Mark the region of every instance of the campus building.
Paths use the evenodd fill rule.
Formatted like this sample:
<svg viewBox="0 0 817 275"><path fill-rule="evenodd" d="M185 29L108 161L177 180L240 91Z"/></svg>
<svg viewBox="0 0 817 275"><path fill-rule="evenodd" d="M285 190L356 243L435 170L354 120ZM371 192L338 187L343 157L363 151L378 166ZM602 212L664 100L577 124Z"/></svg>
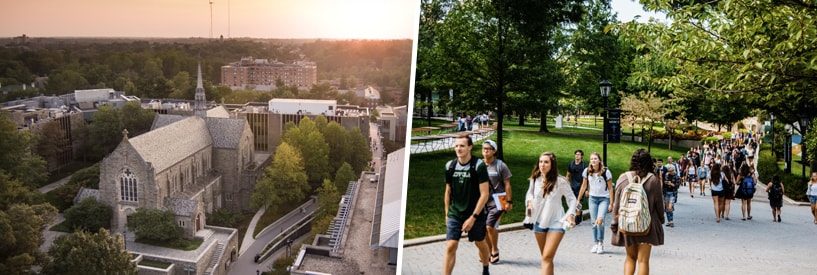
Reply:
<svg viewBox="0 0 817 275"><path fill-rule="evenodd" d="M82 189L79 196L91 196L113 208L111 232L126 232L128 218L140 208L148 209L171 210L175 215L175 223L183 229L183 238L204 240L201 247L192 252L167 252L138 243L129 244L128 251L154 261L170 263L170 267L159 271L140 266L140 273L157 274L184 274L182 268L197 270L201 274L227 274L230 264L237 260L237 229L211 226L207 224L207 215L220 208L226 208L236 212L249 209L250 197L257 181L270 159L269 154L256 154L254 146L254 137L246 120L227 117L229 113L221 106L208 110L201 78L201 70L199 66L197 87L192 115L157 115L149 132L132 138L127 138L127 128L123 132L123 139L113 152L104 158L100 166L100 182L98 190Z"/></svg>
<svg viewBox="0 0 817 275"><path fill-rule="evenodd" d="M302 61L298 61L288 64L266 59L255 59L250 56L221 67L221 85L237 88L247 88L250 86L263 85L272 87L280 79L285 86L309 87L317 83L317 67L314 62Z"/></svg>

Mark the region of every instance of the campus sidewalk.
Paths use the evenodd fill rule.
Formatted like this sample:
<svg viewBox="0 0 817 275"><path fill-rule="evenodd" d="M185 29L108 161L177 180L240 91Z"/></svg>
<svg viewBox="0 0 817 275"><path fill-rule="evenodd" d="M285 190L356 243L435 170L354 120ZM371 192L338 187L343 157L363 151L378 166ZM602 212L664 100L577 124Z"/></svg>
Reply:
<svg viewBox="0 0 817 275"><path fill-rule="evenodd" d="M741 200L731 201L730 220L723 220L719 223L715 222L713 203L710 195L690 197L688 187L681 187L675 213L675 228L664 227L666 244L652 248L650 266L652 274L813 274L813 244L807 240L817 233L817 225L813 225L808 206L800 206L784 203L782 210L782 223L772 223L770 206L763 186L759 186L752 207L753 220L741 221ZM605 229L605 254L600 255L589 252L593 244L590 224L585 222L565 234L554 259L554 271L558 274L618 274L622 272L625 253L623 248L610 245L611 233L607 225ZM520 224L502 225L512 230L500 233L500 262L490 267L491 274L537 274L541 272L539 252L532 232L522 229ZM402 258L402 274L441 274L445 247L444 236L433 236L428 238L405 240ZM481 267L475 246L465 241L460 241L454 274L480 274Z"/></svg>

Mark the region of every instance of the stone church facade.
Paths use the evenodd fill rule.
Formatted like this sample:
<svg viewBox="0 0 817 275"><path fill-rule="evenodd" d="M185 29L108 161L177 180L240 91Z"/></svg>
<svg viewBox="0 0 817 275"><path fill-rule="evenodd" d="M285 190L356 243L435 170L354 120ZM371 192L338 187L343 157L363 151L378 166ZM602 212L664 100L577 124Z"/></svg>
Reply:
<svg viewBox="0 0 817 275"><path fill-rule="evenodd" d="M104 158L100 166L100 184L96 196L97 200L112 207L111 232L123 232L127 230L128 217L139 208L169 210L174 211L176 224L183 229L183 238L202 238L206 243L215 242L218 249L205 253L210 254L217 251L212 257L196 257L189 263L204 269L218 269L225 272L236 256L237 242L232 229L208 226L207 215L220 208L226 208L235 212L249 209L250 196L258 179L262 174L270 159L268 154L256 154L252 132L246 120L229 118L229 114L222 106L207 110L202 84L200 67L196 92L195 116L157 115L149 132L132 138L127 138L127 130L123 131L123 139L114 151ZM229 237L227 241L212 239L213 234L208 232L225 230ZM160 260L162 255L151 255ZM169 275L180 272L168 271Z"/></svg>

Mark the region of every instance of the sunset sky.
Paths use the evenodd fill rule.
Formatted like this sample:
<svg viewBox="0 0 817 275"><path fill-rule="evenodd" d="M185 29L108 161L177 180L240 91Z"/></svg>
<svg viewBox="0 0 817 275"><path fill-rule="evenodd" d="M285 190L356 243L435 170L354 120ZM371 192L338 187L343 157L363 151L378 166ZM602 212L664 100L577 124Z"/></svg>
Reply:
<svg viewBox="0 0 817 275"><path fill-rule="evenodd" d="M213 37L287 38L392 39L413 38L418 20L419 0L211 0ZM2 5L3 14L0 18L0 37L12 37L24 34L33 37L210 37L210 0L26 0L22 1L5 1Z"/></svg>

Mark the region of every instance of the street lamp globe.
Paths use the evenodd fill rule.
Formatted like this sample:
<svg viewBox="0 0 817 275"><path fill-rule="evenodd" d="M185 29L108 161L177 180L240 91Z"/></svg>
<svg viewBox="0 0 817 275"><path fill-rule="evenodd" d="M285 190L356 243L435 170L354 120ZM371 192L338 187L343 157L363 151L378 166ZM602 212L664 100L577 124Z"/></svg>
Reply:
<svg viewBox="0 0 817 275"><path fill-rule="evenodd" d="M604 98L610 97L609 96L611 89L612 84L609 81L605 80L604 80L599 83L599 84L601 95Z"/></svg>

